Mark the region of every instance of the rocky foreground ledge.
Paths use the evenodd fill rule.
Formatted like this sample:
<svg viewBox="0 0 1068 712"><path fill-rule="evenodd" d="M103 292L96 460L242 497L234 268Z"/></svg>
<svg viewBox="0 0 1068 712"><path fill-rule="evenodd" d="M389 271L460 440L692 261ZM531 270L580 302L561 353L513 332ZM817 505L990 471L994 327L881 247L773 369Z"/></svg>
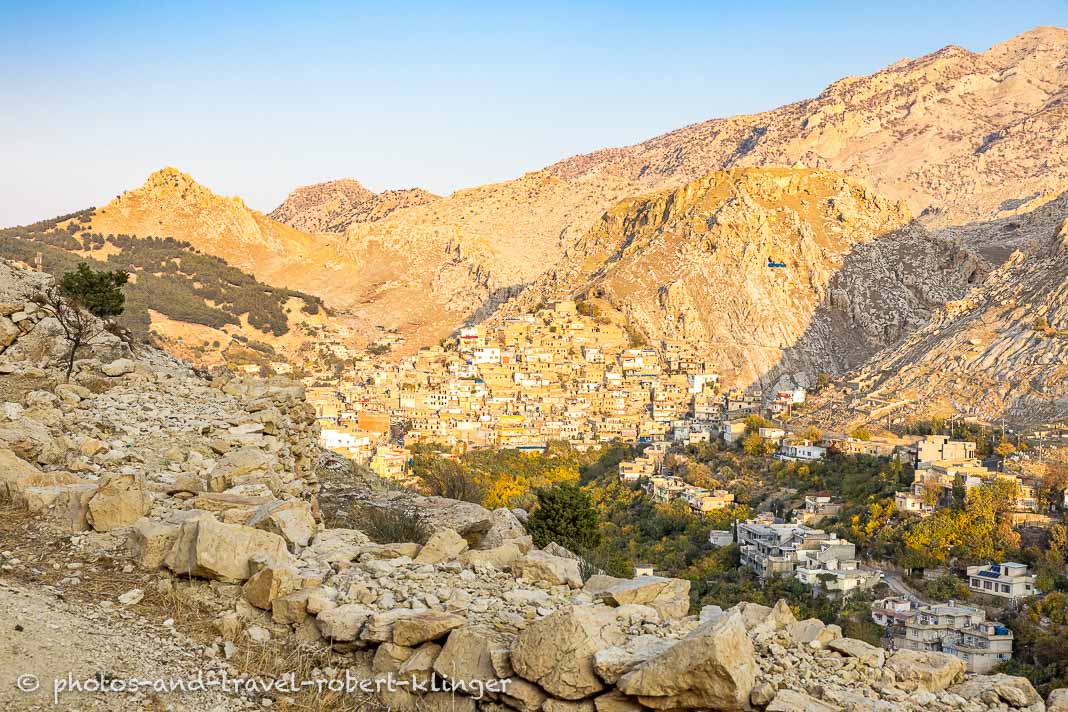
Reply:
<svg viewBox="0 0 1068 712"><path fill-rule="evenodd" d="M47 320L35 315L25 292L41 277L0 264L0 381L0 496L33 514L39 533L58 532L83 552L99 551L144 574L145 587L119 595L119 604L133 606L146 594L188 587L214 628L209 658L228 660L237 646L286 645L331 656L330 675L403 683L377 694L393 710L637 711L642 710L897 711L1068 710L1063 689L1044 702L1025 678L965 675L961 660L941 653L884 652L815 619L797 621L784 601L771 608L745 602L725 611L712 605L691 616L688 581L656 577L626 579L584 574L580 561L558 545L535 549L523 526L523 513L381 489L359 493L350 528L325 526L320 509L316 428L300 384L281 379L204 378L159 351L132 352L118 340L107 340L78 362L70 384L58 377L63 344ZM426 542L373 543L360 528L359 512L401 508L420 511L432 532Z"/></svg>

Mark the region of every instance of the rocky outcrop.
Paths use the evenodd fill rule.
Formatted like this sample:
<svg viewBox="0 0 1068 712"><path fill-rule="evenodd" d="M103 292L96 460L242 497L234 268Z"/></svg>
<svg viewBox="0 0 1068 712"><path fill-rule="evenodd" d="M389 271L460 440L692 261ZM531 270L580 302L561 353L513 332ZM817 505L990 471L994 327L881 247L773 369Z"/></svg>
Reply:
<svg viewBox="0 0 1068 712"><path fill-rule="evenodd" d="M1026 214L1012 218L1013 233L1024 233L1031 237L982 283L936 312L929 323L895 347L878 352L866 364L849 375L849 389L830 389L817 400L812 417L829 427L849 429L865 422L963 415L993 421L1003 418L1012 423L1034 424L1056 420L1068 404L1068 278L1068 262L1064 259L1062 226L1068 217L1068 194L1063 194ZM1009 221L987 225L987 232L1001 233Z"/></svg>
<svg viewBox="0 0 1068 712"><path fill-rule="evenodd" d="M753 647L739 615L733 614L702 626L659 656L645 662L619 680L617 687L623 693L637 697L642 704L656 709L701 708L705 707L727 710L749 710L749 702L758 671Z"/></svg>
<svg viewBox="0 0 1068 712"><path fill-rule="evenodd" d="M903 649L894 653L886 663L886 668L894 673L898 686L907 691L923 690L927 692L939 692L962 679L965 673L965 665L961 659L945 653L931 652L922 652Z"/></svg>
<svg viewBox="0 0 1068 712"><path fill-rule="evenodd" d="M511 658L512 666L521 677L537 684L554 696L569 700L579 700L604 689L607 685L597 674L594 667L594 655L600 650L623 642L624 637L615 612L607 607L573 607L549 616L530 626L518 636Z"/></svg>
<svg viewBox="0 0 1068 712"><path fill-rule="evenodd" d="M600 600L615 606L634 604L649 606L666 618L678 618L686 615L690 607L690 581L656 576L642 576L632 579L621 579L609 576L595 575L585 582L583 590Z"/></svg>

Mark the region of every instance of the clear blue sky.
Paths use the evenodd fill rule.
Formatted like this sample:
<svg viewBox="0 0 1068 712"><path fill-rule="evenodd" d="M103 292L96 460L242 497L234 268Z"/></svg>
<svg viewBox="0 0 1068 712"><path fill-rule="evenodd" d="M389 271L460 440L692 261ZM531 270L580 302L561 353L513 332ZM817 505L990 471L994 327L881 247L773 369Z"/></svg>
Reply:
<svg viewBox="0 0 1068 712"><path fill-rule="evenodd" d="M0 2L0 225L18 224L106 202L118 192L139 185L152 170L173 164L220 193L241 195L254 208L270 211L294 186L344 176L355 177L373 190L417 185L439 193L519 175L575 153L636 142L706 118L762 110L814 95L842 75L870 73L903 57L915 57L951 43L977 51L1040 24L1068 25L1068 1L852 2L536 3L363 3L179 2Z"/></svg>

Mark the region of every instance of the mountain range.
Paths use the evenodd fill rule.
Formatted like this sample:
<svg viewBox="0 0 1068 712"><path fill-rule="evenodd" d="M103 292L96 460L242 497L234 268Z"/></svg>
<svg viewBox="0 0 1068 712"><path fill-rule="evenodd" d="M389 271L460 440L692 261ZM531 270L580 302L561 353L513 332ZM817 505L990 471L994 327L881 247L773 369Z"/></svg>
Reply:
<svg viewBox="0 0 1068 712"><path fill-rule="evenodd" d="M461 325L519 312L545 299L568 296L594 300L641 341L679 341L697 350L733 385L810 383L817 373L843 374L858 367L852 398L892 401L908 390L912 405L937 399L959 410L969 394L943 386L966 374L1011 384L986 415L1031 409L1053 417L1065 394L1046 387L1060 372L1004 380L1003 368L1032 375L1045 358L1060 358L1065 320L1064 255L1050 234L1068 212L1068 30L1042 26L977 54L953 45L917 59L903 60L871 75L840 79L817 96L763 113L705 121L635 145L576 156L512 180L437 196L419 189L372 192L350 178L298 188L268 216L251 209L238 198L220 197L176 169L165 168L77 224L75 234L173 237L271 286L321 298L339 335L358 345L385 340L401 355L435 342ZM974 351L976 338L988 345L983 357L956 359ZM1032 322L1041 315L1053 335L1037 335ZM971 335L979 323L993 331L989 341ZM993 306L1007 300L1020 304L1015 311ZM857 418L870 411L850 399Z"/></svg>

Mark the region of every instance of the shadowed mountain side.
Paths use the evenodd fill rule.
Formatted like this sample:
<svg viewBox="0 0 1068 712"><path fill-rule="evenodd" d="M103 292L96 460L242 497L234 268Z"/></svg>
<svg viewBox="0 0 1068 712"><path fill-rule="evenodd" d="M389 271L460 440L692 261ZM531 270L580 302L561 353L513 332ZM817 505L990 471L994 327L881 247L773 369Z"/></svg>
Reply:
<svg viewBox="0 0 1068 712"><path fill-rule="evenodd" d="M915 331L925 326L941 305L962 295L969 287L984 280L988 271L975 255L929 234L923 227L913 223L903 229L879 236L870 243L857 245L844 259L841 269L832 278L826 297L817 308L808 327L795 345L784 350L781 363L764 375L759 381L765 386L812 385L811 375L823 372L834 375L844 374L862 364L875 353L888 346L892 348Z"/></svg>
<svg viewBox="0 0 1068 712"><path fill-rule="evenodd" d="M963 298L947 303L928 324L895 347L881 351L850 376L847 390L828 393L818 400L815 417L838 428L869 420L896 421L934 416L966 415L989 420L1004 418L1017 424L1049 422L1068 415L1068 192L1015 219L1022 244L1029 244L1028 252L1018 251ZM1004 229L1005 221L969 226L975 232Z"/></svg>
<svg viewBox="0 0 1068 712"><path fill-rule="evenodd" d="M952 241L981 256L995 267L1004 263L1014 251L1035 252L1048 240L1049 232L1064 215L1065 202L1062 198L1066 188L1062 185L1056 190L1048 190L1003 203L996 218L985 222L974 222L958 226L945 228L935 233L941 238Z"/></svg>

